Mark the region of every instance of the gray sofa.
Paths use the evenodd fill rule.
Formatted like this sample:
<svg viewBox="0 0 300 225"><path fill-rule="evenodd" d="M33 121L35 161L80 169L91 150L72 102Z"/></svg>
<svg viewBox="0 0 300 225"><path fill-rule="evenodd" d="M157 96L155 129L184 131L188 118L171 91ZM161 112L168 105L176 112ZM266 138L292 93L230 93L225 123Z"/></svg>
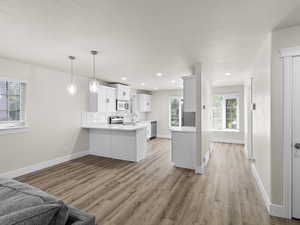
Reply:
<svg viewBox="0 0 300 225"><path fill-rule="evenodd" d="M51 195L29 185L18 182L17 181L5 178L0 178L0 224L3 225L95 225L95 217L84 212L66 205L64 202Z"/></svg>

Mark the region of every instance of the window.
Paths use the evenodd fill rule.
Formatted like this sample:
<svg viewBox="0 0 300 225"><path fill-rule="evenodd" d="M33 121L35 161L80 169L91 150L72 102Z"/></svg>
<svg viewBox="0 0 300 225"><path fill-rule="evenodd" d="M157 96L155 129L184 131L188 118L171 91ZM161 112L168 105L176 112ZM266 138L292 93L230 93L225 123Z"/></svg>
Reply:
<svg viewBox="0 0 300 225"><path fill-rule="evenodd" d="M182 97L178 96L171 96L169 100L169 126L172 127L178 127L182 125L182 119L183 105L183 101Z"/></svg>
<svg viewBox="0 0 300 225"><path fill-rule="evenodd" d="M26 84L24 82L14 81L0 80L0 125L20 125L24 124L25 116L25 88Z"/></svg>
<svg viewBox="0 0 300 225"><path fill-rule="evenodd" d="M213 98L212 116L213 120L213 128L216 130L239 130L239 96L237 95L214 95Z"/></svg>

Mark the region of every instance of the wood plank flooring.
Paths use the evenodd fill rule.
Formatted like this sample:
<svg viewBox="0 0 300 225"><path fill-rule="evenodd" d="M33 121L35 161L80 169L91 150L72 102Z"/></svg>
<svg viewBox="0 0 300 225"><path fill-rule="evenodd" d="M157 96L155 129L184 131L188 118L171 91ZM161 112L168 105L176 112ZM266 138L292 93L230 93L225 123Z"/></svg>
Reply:
<svg viewBox="0 0 300 225"><path fill-rule="evenodd" d="M66 203L96 215L97 225L243 225L300 224L296 221L284 220L268 216L259 192L255 185L255 181L251 174L248 162L245 158L242 145L224 144L214 144L215 151L209 162L205 175L195 175L193 171L185 169L174 168L170 160L170 140L157 139L149 142L148 157L139 163L133 163L93 156L87 156L20 177L16 180L28 183L63 199Z"/></svg>

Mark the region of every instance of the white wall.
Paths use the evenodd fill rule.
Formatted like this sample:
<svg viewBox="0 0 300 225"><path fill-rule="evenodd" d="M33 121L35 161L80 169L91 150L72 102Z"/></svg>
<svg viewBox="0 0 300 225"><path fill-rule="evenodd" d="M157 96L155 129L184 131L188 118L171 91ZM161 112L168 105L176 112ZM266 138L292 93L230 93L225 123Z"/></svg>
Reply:
<svg viewBox="0 0 300 225"><path fill-rule="evenodd" d="M157 91L153 92L152 97L152 109L150 113L147 113L147 120L156 120L157 122L157 136L159 137L170 138L171 134L169 130L169 100L170 96L182 96L183 92L182 90L160 90L162 91Z"/></svg>
<svg viewBox="0 0 300 225"><path fill-rule="evenodd" d="M0 173L7 172L63 156L82 151L88 151L88 132L80 128L81 116L81 112L87 110L88 106L88 83L86 79L77 80L79 87L78 95L73 96L69 95L66 88L70 78L68 74L32 65L4 59L0 59L0 77L4 77L23 80L28 82L27 90L26 107L27 120L29 127L28 131L12 134L4 134L0 135Z"/></svg>
<svg viewBox="0 0 300 225"><path fill-rule="evenodd" d="M264 188L270 199L271 191L271 157L270 136L271 110L270 99L271 89L270 91L271 61L271 34L266 35L261 44L261 48L257 54L254 62L252 66L252 70L253 84L253 101L256 105L256 110L253 111L253 142L254 164L264 186Z"/></svg>
<svg viewBox="0 0 300 225"><path fill-rule="evenodd" d="M239 121L239 125L240 127L239 132L223 131L217 131L213 130L211 136L212 134L212 140L214 141L240 143L244 143L244 133L245 129L244 122L244 87L241 85L237 85L235 86L231 86L213 87L212 90L212 95L219 95L234 94L238 94L239 96L239 115L240 113Z"/></svg>

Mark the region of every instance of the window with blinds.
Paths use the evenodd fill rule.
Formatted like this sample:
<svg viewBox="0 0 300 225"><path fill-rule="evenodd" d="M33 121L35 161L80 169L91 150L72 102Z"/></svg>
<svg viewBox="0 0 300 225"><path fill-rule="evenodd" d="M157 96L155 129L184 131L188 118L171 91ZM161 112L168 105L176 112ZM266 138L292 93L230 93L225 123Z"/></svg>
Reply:
<svg viewBox="0 0 300 225"><path fill-rule="evenodd" d="M23 82L18 81L14 81L0 80L0 124L14 124L24 123L25 119L25 92L26 84Z"/></svg>
<svg viewBox="0 0 300 225"><path fill-rule="evenodd" d="M213 97L212 116L213 124L213 129L218 130L239 130L239 96L237 95L216 95L214 96Z"/></svg>

